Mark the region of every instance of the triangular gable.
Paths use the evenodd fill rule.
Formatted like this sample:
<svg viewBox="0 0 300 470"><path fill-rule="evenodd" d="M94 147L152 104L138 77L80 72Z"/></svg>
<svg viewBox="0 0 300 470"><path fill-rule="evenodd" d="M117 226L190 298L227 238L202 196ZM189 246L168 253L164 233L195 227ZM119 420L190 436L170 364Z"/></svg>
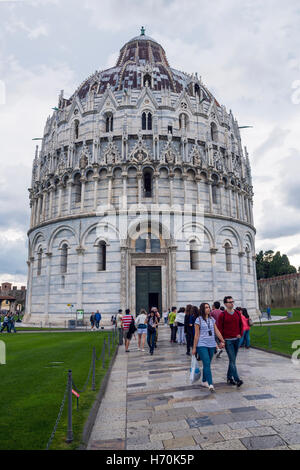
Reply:
<svg viewBox="0 0 300 470"><path fill-rule="evenodd" d="M143 106L144 103L146 108L149 104L144 101L148 98L152 104L155 109L158 109L158 104L150 88L148 87L144 87L141 92L140 96L137 101L136 107L139 108Z"/></svg>
<svg viewBox="0 0 300 470"><path fill-rule="evenodd" d="M186 91L187 90L183 90L180 95L175 104L175 110L177 110L188 111L192 114L194 114L194 109L189 97L189 96ZM186 103L187 107L188 108L184 109L182 108L182 104L183 102Z"/></svg>
<svg viewBox="0 0 300 470"><path fill-rule="evenodd" d="M119 107L119 104L116 99L110 87L107 87L105 91L97 109L98 112L100 112L105 106L108 100L110 101L110 103L108 107L107 105L107 110L111 109L113 107L116 111Z"/></svg>
<svg viewBox="0 0 300 470"><path fill-rule="evenodd" d="M72 104L67 116L67 121L70 121L73 117L74 112L76 108L78 108L81 118L84 111L84 110L80 101L76 95L72 102Z"/></svg>

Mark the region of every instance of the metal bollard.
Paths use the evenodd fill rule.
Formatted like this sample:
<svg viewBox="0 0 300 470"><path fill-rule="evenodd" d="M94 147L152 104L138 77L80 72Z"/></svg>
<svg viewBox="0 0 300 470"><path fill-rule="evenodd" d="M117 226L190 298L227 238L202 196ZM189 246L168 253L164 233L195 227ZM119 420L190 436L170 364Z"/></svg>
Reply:
<svg viewBox="0 0 300 470"><path fill-rule="evenodd" d="M68 373L68 424L67 437L66 442L70 444L73 440L72 420L72 370L69 370Z"/></svg>
<svg viewBox="0 0 300 470"><path fill-rule="evenodd" d="M94 346L93 348L93 358L92 356L93 363L93 367L92 384L92 391L95 391L95 373L96 357L96 350Z"/></svg>
<svg viewBox="0 0 300 470"><path fill-rule="evenodd" d="M268 337L269 345L269 349L272 349L271 334L271 329L272 328L268 327Z"/></svg>
<svg viewBox="0 0 300 470"><path fill-rule="evenodd" d="M108 332L108 354L110 358L110 335Z"/></svg>

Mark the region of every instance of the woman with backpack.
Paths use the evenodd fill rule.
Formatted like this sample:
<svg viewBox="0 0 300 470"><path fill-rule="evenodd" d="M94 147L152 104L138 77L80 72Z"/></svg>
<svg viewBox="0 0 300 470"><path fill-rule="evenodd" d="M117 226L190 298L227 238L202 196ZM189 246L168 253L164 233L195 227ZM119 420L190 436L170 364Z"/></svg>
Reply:
<svg viewBox="0 0 300 470"><path fill-rule="evenodd" d="M151 310L146 321L147 323L147 342L149 347L149 351L150 355L153 355L155 344L156 330L158 326L158 320L155 311Z"/></svg>

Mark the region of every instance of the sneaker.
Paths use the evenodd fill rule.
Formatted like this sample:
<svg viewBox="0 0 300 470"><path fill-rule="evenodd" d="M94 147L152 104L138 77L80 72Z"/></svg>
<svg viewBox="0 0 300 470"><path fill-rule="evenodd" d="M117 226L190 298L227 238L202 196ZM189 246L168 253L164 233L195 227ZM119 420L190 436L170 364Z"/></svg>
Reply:
<svg viewBox="0 0 300 470"><path fill-rule="evenodd" d="M242 385L243 385L243 381L241 380L239 380L239 382L238 380L236 384L238 388Z"/></svg>
<svg viewBox="0 0 300 470"><path fill-rule="evenodd" d="M186 355L190 356L191 355L190 352L186 352Z"/></svg>
<svg viewBox="0 0 300 470"><path fill-rule="evenodd" d="M223 353L223 349L219 349L216 354L216 358L220 358L221 354Z"/></svg>
<svg viewBox="0 0 300 470"><path fill-rule="evenodd" d="M201 382L201 386L207 388L209 388L210 387L208 383L209 382Z"/></svg>
<svg viewBox="0 0 300 470"><path fill-rule="evenodd" d="M209 385L209 387L208 387L211 393L212 391L212 393L215 392L215 389L213 385Z"/></svg>
<svg viewBox="0 0 300 470"><path fill-rule="evenodd" d="M143 352L145 352L145 349L140 350Z"/></svg>
<svg viewBox="0 0 300 470"><path fill-rule="evenodd" d="M130 352L130 350L125 350L126 353Z"/></svg>
<svg viewBox="0 0 300 470"><path fill-rule="evenodd" d="M138 351L140 351L141 350L138 346Z"/></svg>
<svg viewBox="0 0 300 470"><path fill-rule="evenodd" d="M230 385L236 385L236 382L231 378L232 379L227 379L227 384Z"/></svg>

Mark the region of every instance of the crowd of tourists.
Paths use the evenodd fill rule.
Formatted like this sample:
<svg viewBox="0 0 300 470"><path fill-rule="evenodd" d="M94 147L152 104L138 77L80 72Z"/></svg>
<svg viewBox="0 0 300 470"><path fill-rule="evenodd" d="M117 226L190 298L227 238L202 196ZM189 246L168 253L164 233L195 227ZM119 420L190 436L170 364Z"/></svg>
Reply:
<svg viewBox="0 0 300 470"><path fill-rule="evenodd" d="M14 313L13 313L9 311L8 312L3 315L4 314L0 314L0 333L1 333L6 330L8 334L13 332L16 333L17 331L15 327L15 323L16 321Z"/></svg>
<svg viewBox="0 0 300 470"><path fill-rule="evenodd" d="M212 309L208 303L203 303L198 307L190 304L180 308L173 307L167 311L163 312L163 323L170 326L170 342L186 347L186 354L196 356L198 360L202 361L203 369L201 385L215 392L212 378L211 363L213 357L220 358L225 349L228 357L227 384L240 387L243 383L238 373L236 362L238 351L240 347L250 348L250 330L252 323L246 308L234 307L234 301L231 296L226 296L223 302L225 306L221 306L219 301L214 302ZM146 338L151 356L157 347L159 325L161 320L161 316L157 308L153 307L148 314L143 308L135 319L128 308L124 313L120 309L113 322L119 333L119 345L125 344L125 352L129 354L132 337L137 333L138 351L145 352Z"/></svg>

